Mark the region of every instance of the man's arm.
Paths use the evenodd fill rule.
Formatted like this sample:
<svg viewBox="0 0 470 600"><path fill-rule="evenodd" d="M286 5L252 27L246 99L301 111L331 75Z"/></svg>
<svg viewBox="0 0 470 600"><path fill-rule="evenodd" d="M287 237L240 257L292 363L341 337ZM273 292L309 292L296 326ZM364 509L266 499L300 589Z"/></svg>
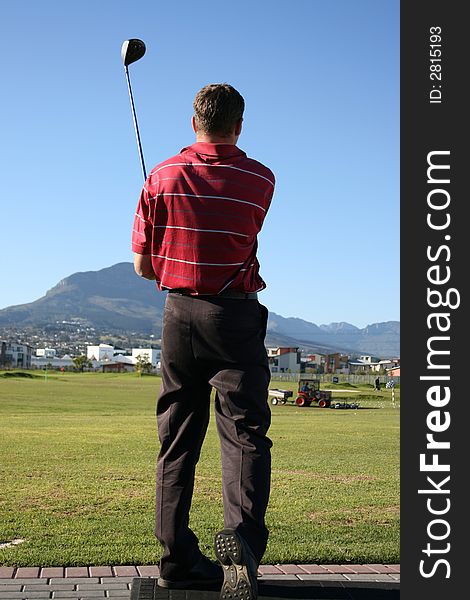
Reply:
<svg viewBox="0 0 470 600"><path fill-rule="evenodd" d="M156 276L153 270L150 254L142 254L134 253L134 270L139 276L149 280L155 280Z"/></svg>
<svg viewBox="0 0 470 600"><path fill-rule="evenodd" d="M152 267L151 246L153 230L149 200L150 200L145 184L140 195L134 219L132 235L132 247L134 259L134 270L139 276L149 280L156 280L156 275Z"/></svg>

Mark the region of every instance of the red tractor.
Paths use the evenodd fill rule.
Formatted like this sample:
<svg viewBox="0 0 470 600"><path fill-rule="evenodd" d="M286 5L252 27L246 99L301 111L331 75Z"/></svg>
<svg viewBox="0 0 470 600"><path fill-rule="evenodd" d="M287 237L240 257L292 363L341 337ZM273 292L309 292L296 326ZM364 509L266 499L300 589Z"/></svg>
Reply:
<svg viewBox="0 0 470 600"><path fill-rule="evenodd" d="M331 391L320 391L320 379L299 379L297 396L295 400L295 404L300 407L308 407L315 401L320 408L329 408L331 404Z"/></svg>

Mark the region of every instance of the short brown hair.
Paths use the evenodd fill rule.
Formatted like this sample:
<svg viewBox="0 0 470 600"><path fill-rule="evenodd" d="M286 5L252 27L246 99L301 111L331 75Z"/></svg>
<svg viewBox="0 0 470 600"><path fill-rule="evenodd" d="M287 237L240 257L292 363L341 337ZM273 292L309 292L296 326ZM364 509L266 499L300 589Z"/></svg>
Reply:
<svg viewBox="0 0 470 600"><path fill-rule="evenodd" d="M209 84L202 88L196 95L193 105L197 129L210 134L218 134L224 136L230 135L233 132L238 121L242 118L245 104L243 98L237 90L227 83Z"/></svg>

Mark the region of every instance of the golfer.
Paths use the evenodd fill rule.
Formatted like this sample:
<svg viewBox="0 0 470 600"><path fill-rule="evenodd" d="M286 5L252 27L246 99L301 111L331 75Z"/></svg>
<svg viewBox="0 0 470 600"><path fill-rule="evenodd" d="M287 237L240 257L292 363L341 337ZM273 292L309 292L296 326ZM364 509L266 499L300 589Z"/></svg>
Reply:
<svg viewBox="0 0 470 600"><path fill-rule="evenodd" d="M265 550L268 538L265 517L270 492L271 441L267 436L271 417L268 402L269 369L265 341L268 311L258 300L257 294L267 286L260 275L257 254L257 235L261 229L274 192L275 178L270 169L245 154L236 144L242 129L244 99L232 86L224 83L206 85L195 96L192 123L197 141L154 168L144 184L137 207L132 238L135 271L142 277L155 280L158 289L168 291L164 310L162 340L162 384L157 404L158 433L161 446L157 462L156 491L156 536L163 546L158 584L167 588L201 587L215 582L222 586L221 598L237 597L252 600L257 597L257 569ZM214 550L220 565L202 554L195 534L188 526L196 466L209 421L211 388L215 389L215 418L221 446L224 517L224 528L215 535Z"/></svg>

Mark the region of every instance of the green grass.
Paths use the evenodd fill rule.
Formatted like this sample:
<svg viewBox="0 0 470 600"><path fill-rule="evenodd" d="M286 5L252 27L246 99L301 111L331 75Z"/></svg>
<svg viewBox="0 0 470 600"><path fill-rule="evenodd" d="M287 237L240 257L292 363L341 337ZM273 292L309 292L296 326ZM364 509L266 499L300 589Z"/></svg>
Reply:
<svg viewBox="0 0 470 600"><path fill-rule="evenodd" d="M158 446L155 423L155 406L160 380L156 377L139 377L134 374L81 374L65 373L31 378L9 377L0 379L0 542L23 538L25 543L0 550L0 564L21 566L155 564L162 552L153 535L155 462ZM399 390L393 407L390 390L375 392L365 385L358 394L333 392L336 399L359 401L360 410L299 408L292 404L272 406L272 491L267 517L270 537L263 563L305 562L310 563L399 563ZM223 526L219 445L213 418L198 466L191 521L203 551L213 558L212 541L214 533ZM296 384L273 382L271 387L294 389Z"/></svg>

